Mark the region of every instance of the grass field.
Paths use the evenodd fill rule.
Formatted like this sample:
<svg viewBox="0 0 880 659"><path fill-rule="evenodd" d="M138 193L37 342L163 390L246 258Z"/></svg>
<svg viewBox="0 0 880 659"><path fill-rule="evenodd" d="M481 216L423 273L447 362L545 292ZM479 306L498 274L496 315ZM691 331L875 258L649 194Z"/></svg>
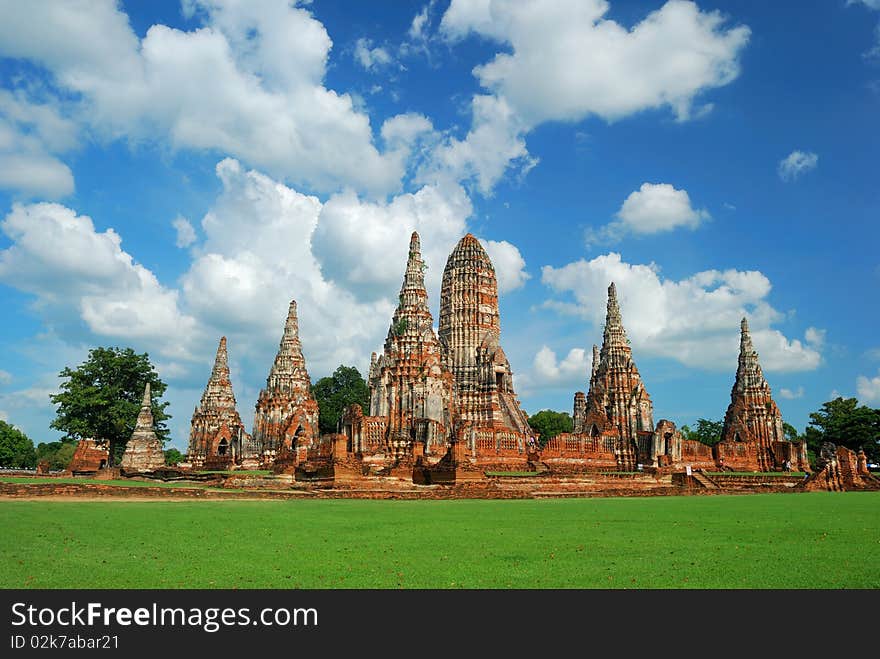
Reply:
<svg viewBox="0 0 880 659"><path fill-rule="evenodd" d="M725 496L539 500L372 501L368 500L136 502L116 501L0 501L0 588L708 588L880 588L880 493L802 493Z"/></svg>

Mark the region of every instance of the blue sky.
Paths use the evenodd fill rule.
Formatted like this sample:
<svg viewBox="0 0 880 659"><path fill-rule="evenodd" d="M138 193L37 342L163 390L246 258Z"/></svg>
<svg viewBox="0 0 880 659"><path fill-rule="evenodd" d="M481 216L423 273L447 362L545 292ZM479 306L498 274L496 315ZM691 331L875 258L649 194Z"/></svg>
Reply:
<svg viewBox="0 0 880 659"><path fill-rule="evenodd" d="M468 230L483 240L500 276L503 345L525 410L570 410L573 392L585 389L592 343L600 342L606 287L615 280L637 365L654 402L654 416L684 423L724 416L735 371L740 317L748 316L764 371L786 420L802 430L821 403L840 394L880 407L878 168L880 145L880 2L835 0L814 3L437 0L427 2L234 1L25 3L0 0L0 303L0 416L40 442L57 438L49 395L59 389L58 371L82 363L91 347L117 345L148 352L168 386L173 447L186 448L191 412L205 386L219 337L226 334L238 407L247 425L278 344L289 299L298 300L303 347L313 381L344 363L366 370L371 350L381 350L403 272L410 231L420 231L436 323L441 273L450 249Z"/></svg>

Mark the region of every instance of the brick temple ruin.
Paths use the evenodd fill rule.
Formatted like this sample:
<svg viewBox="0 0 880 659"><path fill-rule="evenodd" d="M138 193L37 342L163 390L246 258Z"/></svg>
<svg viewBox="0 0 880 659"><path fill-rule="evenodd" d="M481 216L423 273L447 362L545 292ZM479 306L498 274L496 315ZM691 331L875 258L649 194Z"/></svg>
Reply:
<svg viewBox="0 0 880 659"><path fill-rule="evenodd" d="M781 415L759 364L746 319L742 321L738 366L720 443L713 447L683 437L672 420L654 421L653 404L635 362L622 317L615 283L609 285L601 349L595 345L586 391L574 393L573 432L560 434L541 445L514 391L512 368L502 347L497 278L488 254L473 234L464 235L448 257L442 279L438 328L435 332L424 279L425 267L418 233L412 233L398 300L381 354L372 353L368 376L369 410L354 404L343 411L336 434L319 435L318 412L299 335L296 301L291 302L277 355L255 406L253 433L247 434L239 416L229 376L225 337L221 339L210 379L192 420L188 464L194 469L260 468L327 480L386 476L409 477L422 484L481 478L486 472L524 471L569 474L650 472L654 473L748 471L809 470L805 443L785 440Z"/></svg>
<svg viewBox="0 0 880 659"><path fill-rule="evenodd" d="M165 466L165 459L163 447L155 431L150 386L147 381L142 402L133 434L127 443L120 465L123 475L146 472L152 472Z"/></svg>
<svg viewBox="0 0 880 659"><path fill-rule="evenodd" d="M252 458L254 452L251 437L246 431L237 410L228 366L227 341L225 335L220 340L211 374L201 399L192 416L189 446L187 454L187 463L196 469L215 470L223 470L242 464L245 458Z"/></svg>

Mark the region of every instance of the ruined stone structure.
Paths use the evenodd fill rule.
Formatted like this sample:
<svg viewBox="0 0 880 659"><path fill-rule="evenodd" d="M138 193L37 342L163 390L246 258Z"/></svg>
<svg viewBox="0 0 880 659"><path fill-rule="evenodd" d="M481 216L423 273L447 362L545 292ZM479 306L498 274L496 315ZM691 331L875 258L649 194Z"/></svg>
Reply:
<svg viewBox="0 0 880 659"><path fill-rule="evenodd" d="M443 273L439 325L439 338L444 362L453 375L455 399L455 422L458 441L464 442L470 458L480 460L524 458L533 432L514 392L510 364L500 344L500 319L496 277L493 265L484 249L473 235L467 234L457 245L449 256Z"/></svg>
<svg viewBox="0 0 880 659"><path fill-rule="evenodd" d="M266 386L260 393L256 405L252 438L252 442L263 466L271 466L278 455L295 453L298 444L311 445L319 436L318 416L319 412L318 405L311 392L311 384L299 336L296 301L291 301L278 351L266 381Z"/></svg>
<svg viewBox="0 0 880 659"><path fill-rule="evenodd" d="M804 489L811 490L846 491L851 490L880 490L880 479L868 470L866 457L863 451L856 452L843 446L838 446L830 442L824 442L820 450L817 463L817 469L804 484Z"/></svg>
<svg viewBox="0 0 880 659"><path fill-rule="evenodd" d="M245 430L237 409L229 373L226 336L223 336L220 341L211 375L199 404L195 409L192 419L189 446L187 457L193 468L218 469L226 469L235 464L240 464L244 456L253 457L251 437Z"/></svg>
<svg viewBox="0 0 880 659"><path fill-rule="evenodd" d="M151 399L150 382L146 383L142 404L133 433L127 444L120 466L124 473L150 472L165 466L165 458L162 444L154 430L154 420L151 408L152 404Z"/></svg>
<svg viewBox="0 0 880 659"><path fill-rule="evenodd" d="M731 401L725 416L721 441L715 448L717 461L729 467L744 471L770 471L784 466L786 460L790 460L793 468L809 471L805 442L788 442L784 435L781 413L772 396L770 387L764 377L752 341L747 320L743 318L741 322L741 337L737 373L731 392Z"/></svg>
<svg viewBox="0 0 880 659"><path fill-rule="evenodd" d="M593 346L593 360L588 392L585 397L582 392L576 393L573 414L574 427L579 431L570 436L562 436L561 442L585 447L586 452L613 454L616 466L622 470L633 470L641 459L650 462L654 433L652 404L632 357L632 352L623 325L618 302L615 283L609 285L602 349ZM591 458L598 463L607 462L608 458Z"/></svg>
<svg viewBox="0 0 880 659"><path fill-rule="evenodd" d="M78 441L76 448L67 469L72 475L93 475L97 472L106 468L109 463L109 443L105 440L97 440L90 438L84 438Z"/></svg>
<svg viewBox="0 0 880 659"><path fill-rule="evenodd" d="M383 450L393 459L413 454L413 445L420 444L425 455L440 457L446 453L453 420L453 376L442 361L441 347L434 330L424 282L425 264L421 257L419 235L413 231L410 242L408 259L396 309L380 357L373 353L368 380L370 391L370 409L366 424L376 426L378 418L383 420L379 447L363 441L363 433L354 436L354 451L362 453Z"/></svg>

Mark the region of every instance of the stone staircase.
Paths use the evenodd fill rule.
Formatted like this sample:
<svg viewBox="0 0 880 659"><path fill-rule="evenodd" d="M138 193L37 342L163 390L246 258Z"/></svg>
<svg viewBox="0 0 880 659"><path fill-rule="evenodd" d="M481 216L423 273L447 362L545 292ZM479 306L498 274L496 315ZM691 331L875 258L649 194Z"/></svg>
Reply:
<svg viewBox="0 0 880 659"><path fill-rule="evenodd" d="M710 478L706 475L700 471L692 471L692 476L695 481L700 484L700 486L706 489L719 489L717 484Z"/></svg>

